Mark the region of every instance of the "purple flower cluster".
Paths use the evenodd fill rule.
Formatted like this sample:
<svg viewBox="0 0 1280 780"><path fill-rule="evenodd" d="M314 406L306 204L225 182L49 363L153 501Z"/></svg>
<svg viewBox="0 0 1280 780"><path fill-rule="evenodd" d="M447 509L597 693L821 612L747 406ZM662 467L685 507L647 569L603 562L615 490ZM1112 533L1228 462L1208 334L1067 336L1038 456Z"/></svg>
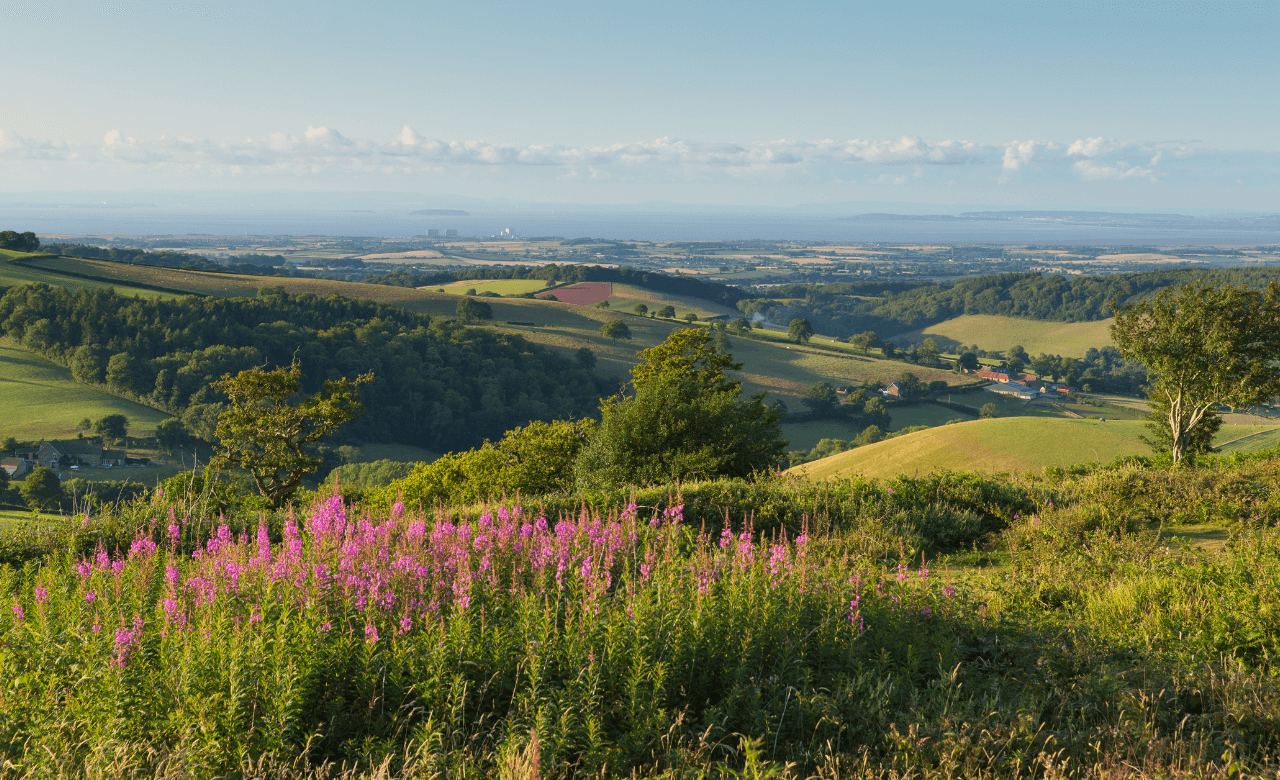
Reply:
<svg viewBox="0 0 1280 780"><path fill-rule="evenodd" d="M76 610L95 636L106 626L115 626L110 655L115 667L124 669L143 647L145 625L162 638L209 638L215 631L263 631L286 615L302 616L321 636L335 630L373 644L443 629L452 615L493 613L523 596L556 599L592 615L618 601L632 615L637 594L647 588L668 588L697 601L734 589L785 599L808 593L811 577L807 528L791 542L784 531L767 538L748 527L734 531L727 522L717 537L684 529L684 505L652 511L646 520L635 503L607 515L586 510L552 520L519 506L497 506L473 520L456 520L446 512L432 518L407 513L398 502L384 518L351 514L338 495L318 501L300 520L290 511L275 545L263 524L253 533L236 534L225 524L215 526L205 542L188 555L177 552L179 541L190 536L187 522L170 517L133 541L126 552L110 555L103 548L77 562ZM860 576L851 580L850 619L858 633L867 629L862 611L871 600L917 615L932 614L923 592L927 569L912 575L904 565L888 583L882 577L873 592L865 593ZM33 593L38 606L50 600L42 584ZM22 604L14 602L15 621L24 620Z"/></svg>

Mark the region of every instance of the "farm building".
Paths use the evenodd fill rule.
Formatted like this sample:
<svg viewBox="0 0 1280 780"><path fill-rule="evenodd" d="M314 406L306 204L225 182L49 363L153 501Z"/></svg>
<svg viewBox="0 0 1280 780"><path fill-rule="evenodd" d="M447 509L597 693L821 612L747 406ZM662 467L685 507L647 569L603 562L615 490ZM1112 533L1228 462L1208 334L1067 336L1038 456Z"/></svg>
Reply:
<svg viewBox="0 0 1280 780"><path fill-rule="evenodd" d="M1010 370L1006 367L995 367L985 366L976 372L976 376L998 382L1008 382L1012 379Z"/></svg>
<svg viewBox="0 0 1280 780"><path fill-rule="evenodd" d="M42 441L32 459L39 464L55 468L61 465L96 468L106 466L123 466L127 457L123 450L109 450L104 448L101 439L91 438L87 439Z"/></svg>
<svg viewBox="0 0 1280 780"><path fill-rule="evenodd" d="M882 392L883 395L895 397L901 397L902 393L902 387L897 381L887 386Z"/></svg>
<svg viewBox="0 0 1280 780"><path fill-rule="evenodd" d="M1027 386L1016 382L1004 382L985 387L985 390L995 393L1009 396L1025 400L1031 400L1041 395L1038 391Z"/></svg>
<svg viewBox="0 0 1280 780"><path fill-rule="evenodd" d="M6 457L0 459L0 468L7 472L10 478L22 478L32 469L35 464L30 460L19 457Z"/></svg>

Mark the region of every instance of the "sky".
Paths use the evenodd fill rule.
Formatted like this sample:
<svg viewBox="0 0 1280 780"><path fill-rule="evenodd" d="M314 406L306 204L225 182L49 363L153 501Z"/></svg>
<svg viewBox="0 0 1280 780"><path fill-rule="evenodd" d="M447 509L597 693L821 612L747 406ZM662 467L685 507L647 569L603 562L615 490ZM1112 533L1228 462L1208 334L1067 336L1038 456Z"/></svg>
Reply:
<svg viewBox="0 0 1280 780"><path fill-rule="evenodd" d="M328 2L131 3L7 0L0 82L0 197L76 192L303 193L332 192L417 193L433 203L468 200L539 204L675 204L771 207L896 202L917 210L970 204L1178 211L1280 212L1280 3L1270 2L764 2Z"/></svg>

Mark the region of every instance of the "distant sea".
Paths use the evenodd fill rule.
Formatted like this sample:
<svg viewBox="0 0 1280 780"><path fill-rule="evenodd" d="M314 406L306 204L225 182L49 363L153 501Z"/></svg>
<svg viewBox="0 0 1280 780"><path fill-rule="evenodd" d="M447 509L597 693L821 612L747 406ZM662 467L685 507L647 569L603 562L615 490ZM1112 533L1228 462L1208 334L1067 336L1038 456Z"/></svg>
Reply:
<svg viewBox="0 0 1280 780"><path fill-rule="evenodd" d="M1127 220L1022 216L1018 218L896 217L892 215L818 215L726 213L667 213L619 210L591 213L471 211L466 215L435 215L385 211L296 210L282 211L245 211L150 208L0 206L0 228L49 234L138 236L205 235L410 237L426 234L428 229L457 230L462 237L490 237L508 229L520 237L560 236L565 238L588 237L621 240L717 241L746 239L848 242L1152 245L1251 245L1280 243L1280 218L1245 219L1148 219L1138 214Z"/></svg>

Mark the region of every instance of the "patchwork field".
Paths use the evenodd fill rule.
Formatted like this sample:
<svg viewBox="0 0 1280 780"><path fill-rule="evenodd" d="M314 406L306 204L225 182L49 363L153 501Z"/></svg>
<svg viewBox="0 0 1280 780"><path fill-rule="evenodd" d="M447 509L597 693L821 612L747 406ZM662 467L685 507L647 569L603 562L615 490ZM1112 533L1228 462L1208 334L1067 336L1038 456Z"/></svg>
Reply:
<svg viewBox="0 0 1280 780"><path fill-rule="evenodd" d="M922 425L929 426L940 426L957 419L966 421L975 419L975 415L965 414L933 403L924 403L912 406L890 407L891 422L890 430L895 432L909 427Z"/></svg>
<svg viewBox="0 0 1280 780"><path fill-rule="evenodd" d="M956 345L977 345L980 349L1005 351L1016 345L1021 345L1033 357L1041 353L1057 354L1065 356L1081 356L1090 348L1101 348L1112 344L1108 328L1113 320L1073 323L1051 322L993 315L963 315L923 329L904 334L893 340L917 342L927 337L934 337L944 352L950 353Z"/></svg>
<svg viewBox="0 0 1280 780"><path fill-rule="evenodd" d="M1106 463L1122 455L1151 455L1151 449L1138 438L1148 434L1145 423L1138 421L1110 421L1018 417L992 420L980 420L934 428L863 447L797 467L788 473L805 473L818 479L855 474L876 477L888 477L900 474L926 474L943 469L993 472L1016 472L1084 463ZM1216 441L1226 442L1266 430L1259 426L1236 426L1224 425ZM1280 435L1273 431L1256 437L1261 439ZM1248 451L1243 441L1233 451ZM1263 448L1261 441L1254 449Z"/></svg>
<svg viewBox="0 0 1280 780"><path fill-rule="evenodd" d="M166 413L126 400L89 386L78 383L71 377L70 370L56 365L33 353L0 343L0 437L11 436L20 439L31 439L75 436L77 422L83 418L97 419L112 413L123 413L129 418L131 435L148 435L160 421L170 417Z"/></svg>
<svg viewBox="0 0 1280 780"><path fill-rule="evenodd" d="M823 438L839 439L847 441L856 438L862 429L843 419L833 419L789 424L784 422L782 426L783 435L788 442L787 450L810 450Z"/></svg>
<svg viewBox="0 0 1280 780"><path fill-rule="evenodd" d="M492 292L501 295L519 295L544 289L547 283L542 280L512 279L502 280L476 280L460 281L442 286L418 288L424 290L442 292L458 295L464 294L468 290L473 289L478 293Z"/></svg>
<svg viewBox="0 0 1280 780"><path fill-rule="evenodd" d="M91 290L113 288L121 295L154 298L174 298L174 294L131 286L126 282L116 283L77 278L56 273L40 265L16 264L0 261L0 287L11 286L40 282L75 289L85 288ZM18 253L8 252L10 256Z"/></svg>
<svg viewBox="0 0 1280 780"><path fill-rule="evenodd" d="M597 355L599 371L622 379L636 362L636 351L661 343L675 328L686 327L684 322L660 320L563 302L516 298L486 299L495 316L488 327L519 334L536 343L572 352L586 346ZM199 294L223 297L254 296L261 287L279 286L291 293L338 294L359 299L368 299L445 319L455 318L458 295L421 289L328 280L208 273L71 258L44 258L30 268L37 273L52 271L44 280L57 284L64 282L55 272L66 271L98 277L115 286L133 281ZM849 346L815 338L836 351L791 344L778 332L754 331L768 341L730 337L734 357L745 364L741 376L748 392L766 391L783 396L794 409L809 386L822 380L837 385L869 381L888 383L909 370L926 382L939 379L958 384L962 379L952 372L855 355ZM623 317L634 335L631 341L614 342L599 335L603 322ZM644 293L640 288L614 284L613 292ZM675 296L653 296L645 305L675 301ZM709 304L699 310L710 316L715 305ZM512 322L532 322L533 326L505 324Z"/></svg>
<svg viewBox="0 0 1280 780"><path fill-rule="evenodd" d="M608 282L584 282L539 293L536 297L543 298L554 295L555 299L561 302L581 306L589 306L609 299L612 295L612 284Z"/></svg>

